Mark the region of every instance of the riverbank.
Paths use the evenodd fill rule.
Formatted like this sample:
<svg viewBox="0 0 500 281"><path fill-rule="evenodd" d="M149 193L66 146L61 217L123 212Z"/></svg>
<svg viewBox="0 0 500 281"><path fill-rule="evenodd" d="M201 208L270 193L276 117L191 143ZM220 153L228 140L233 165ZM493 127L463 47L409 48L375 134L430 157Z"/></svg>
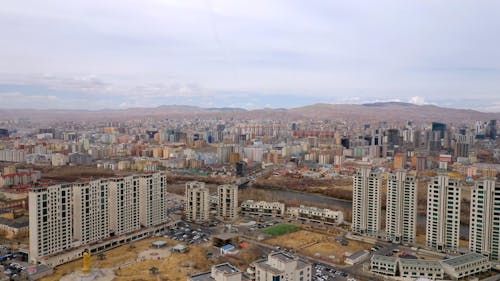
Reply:
<svg viewBox="0 0 500 281"><path fill-rule="evenodd" d="M291 190L287 190L279 188L275 188L271 187L267 188L268 187L262 187L252 186L252 188L260 190L280 190L285 191L290 193L305 194L313 194L318 197L322 197L328 199L334 199L334 200L343 202L350 203L350 206L352 206L352 198L351 200L347 199L338 198L331 196L325 195L321 193L312 192L306 191Z"/></svg>
<svg viewBox="0 0 500 281"><path fill-rule="evenodd" d="M289 176L272 176L268 178L256 180L252 186L258 188L265 188L287 190L291 190L301 192L314 193L344 200L352 201L352 179L348 178L336 179L323 179L299 178L288 175Z"/></svg>

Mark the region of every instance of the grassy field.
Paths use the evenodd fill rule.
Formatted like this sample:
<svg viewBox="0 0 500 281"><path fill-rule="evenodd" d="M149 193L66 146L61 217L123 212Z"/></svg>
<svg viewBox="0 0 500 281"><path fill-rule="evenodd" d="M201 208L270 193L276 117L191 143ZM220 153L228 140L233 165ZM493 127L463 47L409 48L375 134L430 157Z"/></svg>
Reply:
<svg viewBox="0 0 500 281"><path fill-rule="evenodd" d="M294 225L288 224L280 224L263 230L262 232L265 234L268 234L274 236L278 236L293 232L300 230L300 227Z"/></svg>

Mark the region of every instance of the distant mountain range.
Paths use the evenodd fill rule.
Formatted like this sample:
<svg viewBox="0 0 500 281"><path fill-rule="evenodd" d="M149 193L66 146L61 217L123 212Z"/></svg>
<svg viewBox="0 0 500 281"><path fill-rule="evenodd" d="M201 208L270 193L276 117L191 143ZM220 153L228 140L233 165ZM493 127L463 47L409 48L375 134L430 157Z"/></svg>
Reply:
<svg viewBox="0 0 500 281"><path fill-rule="evenodd" d="M417 105L409 103L393 102L378 102L366 104L330 104L320 103L302 107L287 109L265 109L248 110L240 108L203 108L194 106L178 105L163 105L151 108L106 109L94 111L86 110L66 110L0 109L0 121L9 119L26 118L37 121L66 120L121 120L144 117L165 118L177 119L181 118L220 119L225 120L232 119L277 120L347 120L363 122L382 121L402 121L411 120L417 122L428 122L435 121L459 123L481 120L500 119L500 113L487 113L473 110L448 108L431 105Z"/></svg>

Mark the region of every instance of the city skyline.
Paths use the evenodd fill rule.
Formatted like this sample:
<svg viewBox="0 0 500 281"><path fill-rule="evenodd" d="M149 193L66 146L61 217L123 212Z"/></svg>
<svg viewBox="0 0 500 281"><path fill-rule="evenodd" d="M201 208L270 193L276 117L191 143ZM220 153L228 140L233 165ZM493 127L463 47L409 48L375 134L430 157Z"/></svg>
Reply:
<svg viewBox="0 0 500 281"><path fill-rule="evenodd" d="M26 1L5 3L0 9L0 43L4 46L0 52L0 108L87 109L149 107L165 104L183 104L206 107L277 108L290 108L316 103L358 104L381 101L396 101L499 112L500 51L494 33L500 28L500 20L496 15L500 4L493 1L469 2L422 2L404 3L388 0L383 3L329 2L304 3L299 1L255 2L211 1L144 1L139 4L130 2L54 1L41 3Z"/></svg>
<svg viewBox="0 0 500 281"><path fill-rule="evenodd" d="M17 0L0 5L0 280L81 281L115 280L266 281L467 280L500 280L500 37L500 1L486 0L405 1L193 0L71 0Z"/></svg>

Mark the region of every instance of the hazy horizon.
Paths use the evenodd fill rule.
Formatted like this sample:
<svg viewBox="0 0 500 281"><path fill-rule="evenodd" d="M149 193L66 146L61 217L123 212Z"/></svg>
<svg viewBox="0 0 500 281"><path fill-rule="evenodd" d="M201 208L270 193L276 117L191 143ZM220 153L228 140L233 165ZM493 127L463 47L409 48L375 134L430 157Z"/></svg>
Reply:
<svg viewBox="0 0 500 281"><path fill-rule="evenodd" d="M172 104L205 107L232 107L248 109L266 108L291 108L320 103L355 104L392 101L470 109L486 112L500 112L500 39L495 36L500 28L500 1L414 1L410 2L392 1L314 1L172 1L149 0L145 1L22 1L4 2L0 9L0 108L71 109L89 109L152 107Z"/></svg>

